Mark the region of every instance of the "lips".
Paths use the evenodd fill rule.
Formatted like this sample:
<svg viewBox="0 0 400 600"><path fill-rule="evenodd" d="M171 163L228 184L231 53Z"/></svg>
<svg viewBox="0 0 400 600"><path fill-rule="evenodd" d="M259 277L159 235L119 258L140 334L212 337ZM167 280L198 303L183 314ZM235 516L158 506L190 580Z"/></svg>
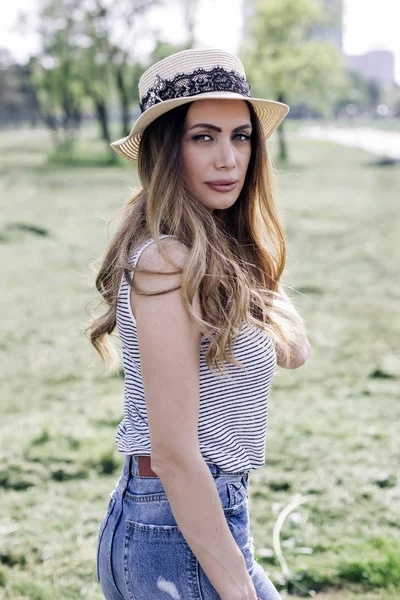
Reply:
<svg viewBox="0 0 400 600"><path fill-rule="evenodd" d="M207 182L206 183L210 188L216 191L221 192L229 192L233 190L237 186L238 180L232 179L227 179L223 180L218 180Z"/></svg>

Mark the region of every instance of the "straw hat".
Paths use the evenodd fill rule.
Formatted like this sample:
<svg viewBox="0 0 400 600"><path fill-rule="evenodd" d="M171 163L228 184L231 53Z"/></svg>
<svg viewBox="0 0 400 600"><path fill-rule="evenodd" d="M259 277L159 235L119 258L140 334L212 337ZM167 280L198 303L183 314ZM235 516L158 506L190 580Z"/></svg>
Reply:
<svg viewBox="0 0 400 600"><path fill-rule="evenodd" d="M139 92L141 113L128 136L110 143L114 150L130 161L137 160L141 135L144 129L160 116L176 107L189 102L205 99L233 99L246 100L252 104L260 120L265 139L268 139L289 112L289 106L276 101L250 97L250 90L242 62L235 56L222 50L214 49L189 49L171 55L153 65L142 74L139 83Z"/></svg>

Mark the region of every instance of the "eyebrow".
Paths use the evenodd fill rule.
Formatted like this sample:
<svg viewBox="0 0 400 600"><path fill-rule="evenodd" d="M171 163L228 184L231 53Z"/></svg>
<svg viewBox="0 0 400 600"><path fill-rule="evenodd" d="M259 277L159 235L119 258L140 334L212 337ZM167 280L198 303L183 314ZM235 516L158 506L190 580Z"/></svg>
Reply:
<svg viewBox="0 0 400 600"><path fill-rule="evenodd" d="M214 130L218 132L222 132L222 129L220 128L215 125L206 123L199 123L194 125L187 129L187 131L189 131L195 128L204 128ZM252 128L251 124L247 123L233 129L232 131L235 132L245 129L250 129Z"/></svg>

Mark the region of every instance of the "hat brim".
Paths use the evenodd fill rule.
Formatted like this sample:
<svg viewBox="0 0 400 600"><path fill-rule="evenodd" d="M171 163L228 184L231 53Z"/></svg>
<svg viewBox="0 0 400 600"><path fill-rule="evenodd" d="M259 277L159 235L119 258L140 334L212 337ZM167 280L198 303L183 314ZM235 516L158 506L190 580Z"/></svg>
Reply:
<svg viewBox="0 0 400 600"><path fill-rule="evenodd" d="M207 99L230 99L245 100L252 104L260 121L265 141L269 138L283 120L288 113L290 109L288 105L276 101L270 100L246 97L238 93L219 91L213 91L193 96L167 100L154 105L141 114L133 126L129 135L111 143L112 148L127 160L132 161L137 161L141 135L145 128L162 115L176 107L190 102Z"/></svg>

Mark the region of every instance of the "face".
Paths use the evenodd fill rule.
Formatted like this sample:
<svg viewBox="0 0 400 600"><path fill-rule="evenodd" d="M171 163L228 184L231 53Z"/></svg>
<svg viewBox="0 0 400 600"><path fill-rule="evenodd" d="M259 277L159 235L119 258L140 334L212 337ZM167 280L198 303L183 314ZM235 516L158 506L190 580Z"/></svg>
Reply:
<svg viewBox="0 0 400 600"><path fill-rule="evenodd" d="M249 109L245 101L235 100L207 100L197 100L191 104L187 113L182 144L182 162L185 183L191 192L212 212L216 209L227 209L235 203L243 187L251 154L251 146L250 137L252 130Z"/></svg>

